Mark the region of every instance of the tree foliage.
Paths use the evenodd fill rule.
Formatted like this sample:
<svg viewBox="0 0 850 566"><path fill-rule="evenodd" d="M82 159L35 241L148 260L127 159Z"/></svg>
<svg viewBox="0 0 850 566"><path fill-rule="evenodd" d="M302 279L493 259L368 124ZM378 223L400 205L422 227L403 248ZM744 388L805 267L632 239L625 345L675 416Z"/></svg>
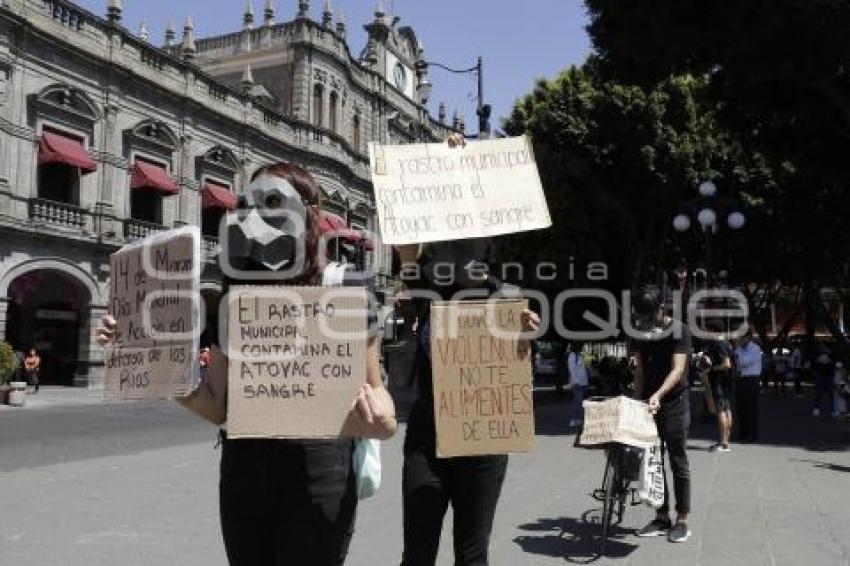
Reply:
<svg viewBox="0 0 850 566"><path fill-rule="evenodd" d="M765 282L777 278L790 283L842 285L850 249L850 233L845 226L850 203L848 154L850 145L850 3L846 0L746 0L739 2L700 0L625 2L614 0L586 0L591 22L589 26L601 75L607 80L650 87L674 75L691 74L706 78L705 96L715 103L717 122L739 145L760 158L768 174L762 179L739 188L752 207L747 238L737 249L739 276Z"/></svg>
<svg viewBox="0 0 850 566"><path fill-rule="evenodd" d="M0 385L4 384L12 377L17 366L17 360L15 356L14 351L10 344L7 342L0 341Z"/></svg>
<svg viewBox="0 0 850 566"><path fill-rule="evenodd" d="M748 157L734 138L730 137L716 122L717 107L703 97L708 80L687 75L669 77L651 86L624 84L601 78L598 71L598 61L591 60L583 68L570 68L552 80L540 80L533 92L518 102L504 127L510 135L531 135L555 226L551 230L512 237L507 255L523 257L527 262L553 261L561 265L577 264L576 278L564 273L550 285L557 290L573 284L587 284L582 275L587 262L602 261L611 269L607 287L613 290L628 289L653 276L652 269L659 264L672 237L671 222L682 202L695 196L698 183L708 178L728 177L736 187L770 182L768 172L757 157Z"/></svg>

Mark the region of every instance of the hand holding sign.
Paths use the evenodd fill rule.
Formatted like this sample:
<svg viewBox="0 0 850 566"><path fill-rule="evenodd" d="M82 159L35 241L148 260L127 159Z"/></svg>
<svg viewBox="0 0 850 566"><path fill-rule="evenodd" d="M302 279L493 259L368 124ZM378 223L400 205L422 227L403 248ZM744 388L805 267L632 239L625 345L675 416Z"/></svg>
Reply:
<svg viewBox="0 0 850 566"><path fill-rule="evenodd" d="M526 136L478 142L452 148L447 144L369 145L371 166L383 241L389 244L408 244L492 236L551 227L551 221L530 142Z"/></svg>
<svg viewBox="0 0 850 566"><path fill-rule="evenodd" d="M195 362L202 306L199 293L200 255L200 235L197 228L183 228L157 234L126 246L110 257L111 268L109 318L104 320L105 326L96 332L97 341L108 346L105 357L105 395L110 398L129 399L163 399L187 394L193 387Z"/></svg>
<svg viewBox="0 0 850 566"><path fill-rule="evenodd" d="M499 300L434 303L431 308L431 356L433 372L434 402L438 457L448 457L526 452L532 450L534 438L534 422L530 354L519 336L524 326L526 300Z"/></svg>
<svg viewBox="0 0 850 566"><path fill-rule="evenodd" d="M342 435L353 411L362 415L367 423L383 417L381 407L363 386L366 381L367 301L365 288L263 286L233 286L228 294L227 355L229 360L227 421L229 436L233 438L333 438Z"/></svg>

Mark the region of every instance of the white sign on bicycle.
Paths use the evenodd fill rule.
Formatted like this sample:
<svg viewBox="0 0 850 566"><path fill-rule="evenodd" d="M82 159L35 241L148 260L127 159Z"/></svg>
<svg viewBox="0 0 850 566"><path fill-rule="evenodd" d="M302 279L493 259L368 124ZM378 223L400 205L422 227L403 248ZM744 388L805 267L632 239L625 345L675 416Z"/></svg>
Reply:
<svg viewBox="0 0 850 566"><path fill-rule="evenodd" d="M629 445L639 448L647 449L659 443L659 439L656 424L645 403L628 398L624 396L602 401L584 400L583 405L585 413L584 426L579 442L583 446L617 443Z"/></svg>

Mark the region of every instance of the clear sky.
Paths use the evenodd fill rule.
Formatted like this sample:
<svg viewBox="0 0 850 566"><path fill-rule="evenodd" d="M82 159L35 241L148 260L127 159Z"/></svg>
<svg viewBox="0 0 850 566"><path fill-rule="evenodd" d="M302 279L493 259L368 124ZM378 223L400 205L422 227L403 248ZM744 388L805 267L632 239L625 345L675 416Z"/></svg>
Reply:
<svg viewBox="0 0 850 566"><path fill-rule="evenodd" d="M385 8L401 18L399 26L412 26L425 48L427 58L456 68L472 67L478 55L484 56L485 74L485 100L493 106L493 125L498 128L501 117L508 115L516 99L531 91L536 78L552 77L571 64L581 63L590 51L589 40L584 29L587 20L582 0L384 0ZM191 14L197 38L240 30L246 0L124 0L124 25L136 33L143 18L148 21L152 41L161 45L167 21L173 20L181 38L184 17ZM434 116L440 100L447 102L449 117L456 107L465 115L468 133L476 132L475 99L476 81L473 75L453 75L432 67L429 77L434 86L430 104ZM333 12L343 11L348 23L350 49L356 56L365 44L366 36L363 25L373 19L377 0L332 0ZM297 11L298 0L275 0L276 18L279 22L293 19ZM78 4L99 15L105 15L106 0L75 0ZM320 19L324 0L310 0L313 19ZM265 0L253 0L255 22L261 22Z"/></svg>

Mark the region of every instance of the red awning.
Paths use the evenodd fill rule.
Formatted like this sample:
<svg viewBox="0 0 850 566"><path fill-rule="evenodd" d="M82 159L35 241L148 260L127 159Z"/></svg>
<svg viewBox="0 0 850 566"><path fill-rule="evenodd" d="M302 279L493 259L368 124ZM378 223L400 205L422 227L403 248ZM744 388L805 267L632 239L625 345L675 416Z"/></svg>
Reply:
<svg viewBox="0 0 850 566"><path fill-rule="evenodd" d="M355 230L348 227L344 219L337 215L324 210L320 212L320 230L322 234L333 233L331 237L339 237L355 243L361 238L360 234Z"/></svg>
<svg viewBox="0 0 850 566"><path fill-rule="evenodd" d="M134 168L131 180L131 189L144 189L156 191L168 194L175 194L179 192L179 187L170 177L166 171L165 168L145 161L135 161Z"/></svg>
<svg viewBox="0 0 850 566"><path fill-rule="evenodd" d="M214 183L207 183L202 190L202 208L219 208L229 210L235 210L237 206L237 199L236 195L232 193L228 187Z"/></svg>
<svg viewBox="0 0 850 566"><path fill-rule="evenodd" d="M56 133L44 131L39 141L39 153L38 164L59 163L79 168L83 174L95 171L98 167L87 152L81 141L72 137L64 136Z"/></svg>
<svg viewBox="0 0 850 566"><path fill-rule="evenodd" d="M365 251L374 251L375 247L373 239L366 234L366 232L359 232L360 239L359 243Z"/></svg>

